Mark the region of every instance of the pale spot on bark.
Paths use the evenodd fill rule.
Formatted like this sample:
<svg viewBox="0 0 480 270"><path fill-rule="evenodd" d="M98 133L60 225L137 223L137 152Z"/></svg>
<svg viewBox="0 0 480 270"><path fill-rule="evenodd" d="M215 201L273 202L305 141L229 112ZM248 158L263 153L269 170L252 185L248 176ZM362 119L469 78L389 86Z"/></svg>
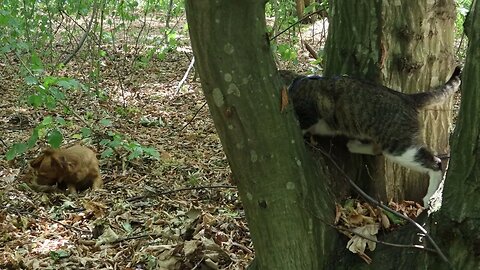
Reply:
<svg viewBox="0 0 480 270"><path fill-rule="evenodd" d="M295 140L292 139L291 142L293 144L295 144Z"/></svg>
<svg viewBox="0 0 480 270"><path fill-rule="evenodd" d="M300 168L302 166L302 162L297 158L295 158L296 163Z"/></svg>
<svg viewBox="0 0 480 270"><path fill-rule="evenodd" d="M231 53L232 55L235 50L233 45L229 43L226 43L224 46L224 51L228 54L230 55Z"/></svg>
<svg viewBox="0 0 480 270"><path fill-rule="evenodd" d="M224 80L227 82L231 82L232 80L232 75L230 73L226 73L224 76Z"/></svg>
<svg viewBox="0 0 480 270"><path fill-rule="evenodd" d="M245 77L245 78L242 79L242 83L245 84L247 84L249 81L249 79Z"/></svg>
<svg viewBox="0 0 480 270"><path fill-rule="evenodd" d="M286 186L287 190L294 190L295 188L295 183L291 182L287 182Z"/></svg>
<svg viewBox="0 0 480 270"><path fill-rule="evenodd" d="M233 130L234 129L233 125L228 125L228 129Z"/></svg>
<svg viewBox="0 0 480 270"><path fill-rule="evenodd" d="M232 94L238 97L240 97L240 91L238 87L233 83L231 83L228 88L227 91L228 94Z"/></svg>
<svg viewBox="0 0 480 270"><path fill-rule="evenodd" d="M237 143L236 146L238 149L241 149L245 146L241 143Z"/></svg>
<svg viewBox="0 0 480 270"><path fill-rule="evenodd" d="M253 200L253 195L250 193L248 191L246 195L248 200Z"/></svg>
<svg viewBox="0 0 480 270"><path fill-rule="evenodd" d="M257 153L253 150L251 150L250 153L251 157L251 161L254 163L257 162L258 158L258 157Z"/></svg>
<svg viewBox="0 0 480 270"><path fill-rule="evenodd" d="M220 107L224 105L224 98L222 93L220 89L218 88L214 88L212 92L212 96L215 104L217 107Z"/></svg>

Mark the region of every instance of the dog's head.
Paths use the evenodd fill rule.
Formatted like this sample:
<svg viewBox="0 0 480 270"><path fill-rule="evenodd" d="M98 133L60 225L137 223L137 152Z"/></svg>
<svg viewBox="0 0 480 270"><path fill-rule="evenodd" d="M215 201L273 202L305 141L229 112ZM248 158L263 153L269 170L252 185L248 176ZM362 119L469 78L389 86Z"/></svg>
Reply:
<svg viewBox="0 0 480 270"><path fill-rule="evenodd" d="M30 165L33 169L34 174L34 178L37 183L41 185L51 185L60 184L63 180L64 176L70 171L71 164L69 164L64 156L58 154L58 151L53 149L47 149L38 157L30 162Z"/></svg>

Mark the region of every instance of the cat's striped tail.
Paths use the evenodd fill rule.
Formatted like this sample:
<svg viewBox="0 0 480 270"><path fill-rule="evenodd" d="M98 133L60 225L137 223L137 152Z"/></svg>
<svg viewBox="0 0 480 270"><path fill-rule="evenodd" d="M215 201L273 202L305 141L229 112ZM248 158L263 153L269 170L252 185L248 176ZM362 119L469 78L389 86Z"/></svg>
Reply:
<svg viewBox="0 0 480 270"><path fill-rule="evenodd" d="M450 79L443 85L436 88L429 92L416 93L410 95L413 99L418 108L422 108L430 106L437 105L442 103L449 97L456 92L460 88L461 80L461 67L457 66L454 71Z"/></svg>

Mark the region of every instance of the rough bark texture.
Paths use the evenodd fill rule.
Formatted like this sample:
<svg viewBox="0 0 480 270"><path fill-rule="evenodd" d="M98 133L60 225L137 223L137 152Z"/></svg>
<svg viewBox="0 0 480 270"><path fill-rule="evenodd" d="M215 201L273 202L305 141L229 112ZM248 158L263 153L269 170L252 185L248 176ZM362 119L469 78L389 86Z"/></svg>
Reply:
<svg viewBox="0 0 480 270"><path fill-rule="evenodd" d="M404 92L420 92L443 83L448 79L454 67L453 50L455 7L453 0L432 1L422 0L405 3L398 1L384 1L362 0L352 2L343 0L331 2L331 18L326 50L326 75L348 74L353 76L365 78ZM372 158L365 157L360 161L345 166L360 176L356 178L374 195L384 199L411 199L420 201L426 191L428 176L409 171L382 158ZM427 145L437 153L448 153L448 136L452 121L451 102L446 105L428 110L422 117ZM368 164L366 173L359 173L365 168L364 164Z"/></svg>
<svg viewBox="0 0 480 270"><path fill-rule="evenodd" d="M186 8L191 41L203 89L213 119L234 176L244 207L256 253L256 259L251 269L324 269L336 239L334 231L319 220L332 222L334 211L333 200L327 191L326 182L322 174L314 170L313 162L306 152L302 137L291 108L281 111L281 94L282 88L271 53L266 31L264 12L264 2L256 0L235 0L227 1L205 0L187 0Z"/></svg>

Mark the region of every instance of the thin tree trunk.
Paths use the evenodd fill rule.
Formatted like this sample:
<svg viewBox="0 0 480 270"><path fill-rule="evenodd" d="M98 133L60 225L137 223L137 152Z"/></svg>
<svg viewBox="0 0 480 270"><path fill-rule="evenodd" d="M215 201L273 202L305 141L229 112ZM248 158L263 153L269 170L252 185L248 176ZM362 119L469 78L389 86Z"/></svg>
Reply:
<svg viewBox="0 0 480 270"><path fill-rule="evenodd" d="M238 0L226 1L204 0L187 0L186 8L191 41L202 85L214 123L231 167L244 207L256 253L256 259L251 269L324 269L330 252L334 247L336 235L331 228L318 220L332 221L334 210L333 199L328 192L326 180L322 173L315 171L312 160L306 152L301 134L290 106L285 110L281 109L281 93L286 90L280 83L272 56L266 32L264 2L256 0Z"/></svg>

